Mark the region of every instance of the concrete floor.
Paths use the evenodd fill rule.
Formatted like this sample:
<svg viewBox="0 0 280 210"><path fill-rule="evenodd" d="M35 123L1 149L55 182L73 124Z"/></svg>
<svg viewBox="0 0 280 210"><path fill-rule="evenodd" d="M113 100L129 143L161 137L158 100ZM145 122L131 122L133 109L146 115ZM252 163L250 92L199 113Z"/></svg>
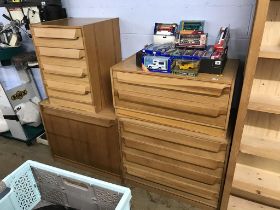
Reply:
<svg viewBox="0 0 280 210"><path fill-rule="evenodd" d="M0 136L0 180L10 173L20 165L27 160L32 160L54 166L71 171L75 172L95 178L102 179L102 178L94 174L90 174L89 172L77 169L59 162L53 160L48 147L44 145L40 144L35 144L29 147L25 144L19 141L2 138ZM166 197L161 196L155 193L152 193L140 188L131 187L132 193L132 209L135 210L200 210L197 208L195 208L185 203L175 201Z"/></svg>

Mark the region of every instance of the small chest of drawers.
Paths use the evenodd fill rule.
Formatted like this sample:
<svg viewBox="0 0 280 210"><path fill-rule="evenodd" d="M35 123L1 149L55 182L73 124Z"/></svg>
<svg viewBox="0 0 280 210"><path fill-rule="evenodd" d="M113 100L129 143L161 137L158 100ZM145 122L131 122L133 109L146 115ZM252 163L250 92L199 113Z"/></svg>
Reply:
<svg viewBox="0 0 280 210"><path fill-rule="evenodd" d="M196 77L187 77L175 75L144 72L135 65L135 56L132 57L112 67L111 72L112 87L114 104L119 123L121 143L123 170L123 176L126 183L139 185L177 197L205 209L217 209L223 188L224 177L227 165L228 154L230 146L229 123L235 80L238 64L238 60L228 60L223 75L200 74Z"/></svg>
<svg viewBox="0 0 280 210"><path fill-rule="evenodd" d="M110 82L110 75L109 71L110 67L121 60L121 56L119 30L119 24L118 19L101 19L95 18L91 19L77 18L64 19L37 24L32 25L32 29L33 41L35 46L39 64L43 74L43 79L50 104L68 109L75 109L95 113L99 112L103 109L112 106L112 100Z"/></svg>

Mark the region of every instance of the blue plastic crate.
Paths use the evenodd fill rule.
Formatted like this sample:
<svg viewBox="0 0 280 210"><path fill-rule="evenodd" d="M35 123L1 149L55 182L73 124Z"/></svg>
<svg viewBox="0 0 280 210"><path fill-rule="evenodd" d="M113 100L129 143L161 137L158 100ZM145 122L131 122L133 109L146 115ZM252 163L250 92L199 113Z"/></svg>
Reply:
<svg viewBox="0 0 280 210"><path fill-rule="evenodd" d="M99 180L81 175L33 161L27 161L0 182L0 210L30 210L41 205L42 202L61 205L78 209L102 209L129 210L130 208L131 192L129 188L124 187Z"/></svg>

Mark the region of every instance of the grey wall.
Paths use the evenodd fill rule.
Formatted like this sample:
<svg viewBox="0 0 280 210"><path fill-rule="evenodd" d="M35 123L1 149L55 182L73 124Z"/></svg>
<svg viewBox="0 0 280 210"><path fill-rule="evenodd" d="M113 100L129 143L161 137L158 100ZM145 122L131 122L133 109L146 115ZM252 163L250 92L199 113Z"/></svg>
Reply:
<svg viewBox="0 0 280 210"><path fill-rule="evenodd" d="M67 10L69 17L120 17L120 25L122 49L123 58L128 57L140 49L146 44L152 42L153 26L155 22L179 22L181 20L206 20L206 30L209 34L209 44L214 42L220 27L230 25L231 29L230 54L230 58L239 58L244 59L247 52L253 15L254 15L255 0L141 0L80 0L62 0L64 6Z"/></svg>

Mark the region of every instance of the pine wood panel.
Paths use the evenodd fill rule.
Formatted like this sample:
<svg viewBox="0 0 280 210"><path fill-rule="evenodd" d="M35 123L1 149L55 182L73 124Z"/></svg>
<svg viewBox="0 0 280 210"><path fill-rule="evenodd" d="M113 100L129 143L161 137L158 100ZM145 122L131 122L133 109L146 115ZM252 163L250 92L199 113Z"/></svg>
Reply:
<svg viewBox="0 0 280 210"><path fill-rule="evenodd" d="M247 200L238 197L232 196L230 196L228 207L228 210L261 210L276 210L278 209L274 208L264 205L260 204Z"/></svg>
<svg viewBox="0 0 280 210"><path fill-rule="evenodd" d="M253 200L270 206L274 206L280 209L280 203L279 199L280 195L280 179L279 174L257 168L252 167L241 164L237 164L233 182L233 187L232 192L234 195L238 195L243 197L247 199Z"/></svg>
<svg viewBox="0 0 280 210"><path fill-rule="evenodd" d="M240 147L240 151L243 153L252 155L269 159L273 160L280 161L280 141L271 140L266 138L261 138L257 136L248 136L243 134L242 138L242 142Z"/></svg>
<svg viewBox="0 0 280 210"><path fill-rule="evenodd" d="M255 136L259 138L270 139L279 142L280 140L280 116L278 115L265 113L252 111L249 111L247 117L247 121L244 127L244 131L243 133L244 135Z"/></svg>

